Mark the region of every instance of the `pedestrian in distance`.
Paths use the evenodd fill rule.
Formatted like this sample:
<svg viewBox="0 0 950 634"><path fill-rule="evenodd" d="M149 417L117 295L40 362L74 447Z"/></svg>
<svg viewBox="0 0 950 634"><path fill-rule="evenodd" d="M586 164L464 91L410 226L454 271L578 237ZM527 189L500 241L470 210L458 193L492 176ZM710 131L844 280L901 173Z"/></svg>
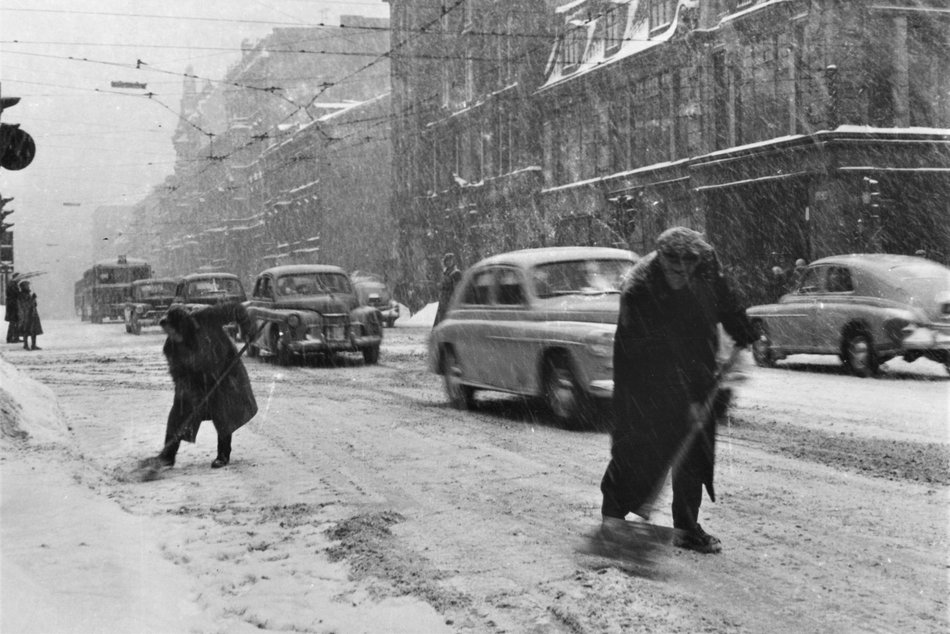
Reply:
<svg viewBox="0 0 950 634"><path fill-rule="evenodd" d="M787 292L792 292L797 290L807 270L807 261L799 257L795 262L789 278L789 283L787 288Z"/></svg>
<svg viewBox="0 0 950 634"><path fill-rule="evenodd" d="M19 274L13 273L5 288L5 319L8 323L6 335L6 343L19 343L20 339L18 327L18 308L19 286Z"/></svg>
<svg viewBox="0 0 950 634"><path fill-rule="evenodd" d="M673 545L703 553L721 552L720 540L704 531L698 520L703 485L714 502L713 478L715 423L728 407L729 389L720 389L719 324L734 339L733 362L741 350L753 342L754 334L744 311L722 273L716 254L698 231L683 227L672 227L657 237L656 250L639 260L622 285L618 322L614 344L614 397L615 423L611 433L611 459L602 480L602 534L608 538L630 534L634 523L624 521L629 512L648 520L668 472L672 470Z"/></svg>
<svg viewBox="0 0 950 634"><path fill-rule="evenodd" d="M444 317L455 289L462 277L462 273L457 266L454 253L449 252L444 255L442 261L443 266L438 307L433 326L438 324Z"/></svg>
<svg viewBox="0 0 950 634"><path fill-rule="evenodd" d="M42 327L37 305L37 295L32 291L29 280L20 280L17 301L17 316L18 332L23 340L23 346L25 350L40 350L36 342L37 336L44 333Z"/></svg>
<svg viewBox="0 0 950 634"><path fill-rule="evenodd" d="M246 310L239 302L204 307L192 313L180 306L172 306L160 323L167 337L163 349L175 388L173 405L168 415L165 436L165 445L155 461L162 467L173 467L181 440L194 443L201 421L211 420L217 432L217 454L210 467L219 468L229 465L232 448L232 434L256 415L257 407L247 372L234 345L224 329L225 324L237 322L246 342L252 335L251 321Z"/></svg>

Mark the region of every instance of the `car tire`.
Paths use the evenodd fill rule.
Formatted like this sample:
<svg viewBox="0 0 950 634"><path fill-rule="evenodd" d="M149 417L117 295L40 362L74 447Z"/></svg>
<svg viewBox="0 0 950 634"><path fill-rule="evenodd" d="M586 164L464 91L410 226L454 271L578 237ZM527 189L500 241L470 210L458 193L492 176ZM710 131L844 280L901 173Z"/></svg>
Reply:
<svg viewBox="0 0 950 634"><path fill-rule="evenodd" d="M577 380L570 358L567 354L556 354L548 357L544 364L542 380L542 397L547 408L557 423L564 427L571 429L579 427L583 421L586 410L587 397Z"/></svg>
<svg viewBox="0 0 950 634"><path fill-rule="evenodd" d="M754 362L761 367L775 367L775 358L767 328L763 322L757 321L752 325L755 331L756 337L752 345L752 350Z"/></svg>
<svg viewBox="0 0 950 634"><path fill-rule="evenodd" d="M457 409L473 409L475 389L463 383L460 363L454 350L450 348L444 348L442 355L441 367L445 391L451 405Z"/></svg>
<svg viewBox="0 0 950 634"><path fill-rule="evenodd" d="M374 365L378 363L380 350L379 346L374 346L372 347L364 348L362 352L365 364L370 365Z"/></svg>
<svg viewBox="0 0 950 634"><path fill-rule="evenodd" d="M845 364L853 375L863 378L871 377L877 373L879 367L879 363L873 347L872 338L863 332L859 331L847 335L843 343L843 356Z"/></svg>

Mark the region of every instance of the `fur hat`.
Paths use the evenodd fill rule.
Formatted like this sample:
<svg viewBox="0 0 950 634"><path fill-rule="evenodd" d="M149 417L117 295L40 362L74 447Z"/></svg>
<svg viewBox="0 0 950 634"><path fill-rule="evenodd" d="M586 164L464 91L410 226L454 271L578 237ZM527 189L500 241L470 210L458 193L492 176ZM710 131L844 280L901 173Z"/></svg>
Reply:
<svg viewBox="0 0 950 634"><path fill-rule="evenodd" d="M180 306L172 306L168 310L165 316L160 320L159 325L163 327L167 326L173 329L183 337L187 341L191 340L194 336L198 329L198 325L195 319L191 315L188 310Z"/></svg>
<svg viewBox="0 0 950 634"><path fill-rule="evenodd" d="M656 241L656 249L661 254L676 257L688 257L692 256L696 258L709 254L713 251L712 246L705 241L701 233L686 227L678 226L667 229L659 235Z"/></svg>

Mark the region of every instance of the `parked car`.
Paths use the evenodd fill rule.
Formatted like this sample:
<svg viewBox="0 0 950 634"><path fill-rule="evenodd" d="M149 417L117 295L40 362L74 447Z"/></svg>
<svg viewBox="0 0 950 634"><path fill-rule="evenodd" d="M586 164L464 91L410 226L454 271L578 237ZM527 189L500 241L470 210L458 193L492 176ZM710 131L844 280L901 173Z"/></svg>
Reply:
<svg viewBox="0 0 950 634"><path fill-rule="evenodd" d="M393 298L388 286L379 276L370 273L352 272L351 279L361 304L373 307L380 311L383 322L387 327L393 327L400 314L399 304Z"/></svg>
<svg viewBox="0 0 950 634"><path fill-rule="evenodd" d="M171 278L151 278L133 281L130 292L131 298L125 305L123 310L126 332L140 336L142 327L157 325L173 301L177 285L176 279Z"/></svg>
<svg viewBox="0 0 950 634"><path fill-rule="evenodd" d="M592 247L551 247L516 251L487 258L469 268L457 286L444 320L434 327L429 341L429 369L443 376L445 390L453 407L471 408L476 390L492 390L542 398L556 420L566 426L575 426L583 420L592 398L609 398L613 390L613 342L618 314L621 279L638 258L627 250Z"/></svg>
<svg viewBox="0 0 950 634"><path fill-rule="evenodd" d="M239 278L235 275L223 272L201 272L186 275L179 279L176 289L175 297L172 303L184 305L188 310L197 310L204 306L230 302L245 302L247 298L244 288ZM237 324L233 323L225 326L225 330L231 338L237 341L239 329Z"/></svg>
<svg viewBox="0 0 950 634"><path fill-rule="evenodd" d="M383 327L379 311L372 307L361 305L350 279L342 268L329 265L287 265L267 269L257 276L251 297L246 304L249 314L256 324L257 332L248 349L249 356L257 356L262 352L274 358L279 364L287 364L295 357L331 354L337 352L361 352L366 364L378 363Z"/></svg>
<svg viewBox="0 0 950 634"><path fill-rule="evenodd" d="M875 374L880 364L898 355L909 361L924 357L940 362L950 371L950 269L930 260L909 256L881 254L854 254L823 258L810 264L803 273L797 287L774 304L751 307L746 311L759 335L753 349L757 365L770 366L777 360L792 354L837 354L854 375L865 377Z"/></svg>

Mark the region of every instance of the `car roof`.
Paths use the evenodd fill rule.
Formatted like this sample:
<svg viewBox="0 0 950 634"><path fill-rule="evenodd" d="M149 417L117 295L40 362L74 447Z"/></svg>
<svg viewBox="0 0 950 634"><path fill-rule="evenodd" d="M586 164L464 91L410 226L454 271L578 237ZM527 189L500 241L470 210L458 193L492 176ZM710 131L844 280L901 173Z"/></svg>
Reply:
<svg viewBox="0 0 950 634"><path fill-rule="evenodd" d="M639 256L632 251L608 247L559 246L524 249L494 255L477 262L475 266L480 266L504 264L529 267L552 262L571 260L598 259L628 259L635 262Z"/></svg>
<svg viewBox="0 0 950 634"><path fill-rule="evenodd" d="M148 278L137 280L132 282L133 285L141 285L157 283L177 283L178 280L174 278L164 277L160 278Z"/></svg>
<svg viewBox="0 0 950 634"><path fill-rule="evenodd" d="M837 264L850 266L866 270L879 275L890 276L895 274L895 269L901 269L902 276L909 274L924 276L930 276L936 274L946 274L948 269L939 263L923 258L905 255L872 253L874 254L851 254L831 256L814 261L809 265L828 264Z"/></svg>
<svg viewBox="0 0 950 634"><path fill-rule="evenodd" d="M148 265L148 261L144 259L130 257L126 257L125 261L121 261L117 258L102 259L94 263L98 266L104 265L127 266L139 266Z"/></svg>
<svg viewBox="0 0 950 634"><path fill-rule="evenodd" d="M236 275L230 273L220 272L204 272L202 273L194 273L185 275L180 278L181 281L191 281L205 279L217 279L224 278L239 279Z"/></svg>
<svg viewBox="0 0 950 634"><path fill-rule="evenodd" d="M345 273L344 269L336 265L320 264L298 264L296 265L283 265L269 268L261 272L258 276L270 274L276 277L284 275L307 273Z"/></svg>

